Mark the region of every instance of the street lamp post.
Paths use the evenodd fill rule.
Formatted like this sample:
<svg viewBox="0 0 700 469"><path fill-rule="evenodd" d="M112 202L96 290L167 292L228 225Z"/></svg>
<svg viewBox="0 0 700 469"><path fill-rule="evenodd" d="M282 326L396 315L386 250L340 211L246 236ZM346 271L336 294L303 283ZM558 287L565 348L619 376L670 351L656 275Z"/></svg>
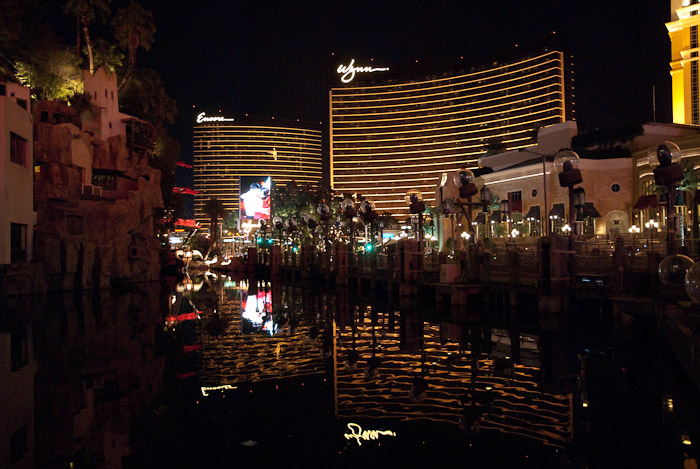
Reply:
<svg viewBox="0 0 700 469"><path fill-rule="evenodd" d="M579 235L583 235L583 225L585 218L583 210L586 204L586 199L585 190L580 187L573 190L573 203L576 210L576 214L575 219L576 223L575 228L575 233Z"/></svg>
<svg viewBox="0 0 700 469"><path fill-rule="evenodd" d="M507 234L507 236L509 236L510 230L510 209L509 200L505 199L501 201L500 206L501 211L503 215L502 219L505 220L505 231Z"/></svg>
<svg viewBox="0 0 700 469"><path fill-rule="evenodd" d="M378 214L374 202L368 200L364 200L360 205L360 214L363 221L366 225L369 224L370 226L370 243L373 247L374 227L374 221L378 218ZM374 248L370 248L370 252L371 250Z"/></svg>
<svg viewBox="0 0 700 469"><path fill-rule="evenodd" d="M550 234L550 224L547 220L548 214L548 190L547 183L546 160L547 158L553 156L540 153L525 149L520 149L518 151L532 154L541 157L542 163L543 190L544 202L544 211L541 217L545 220L544 235L546 236Z"/></svg>
<svg viewBox="0 0 700 469"><path fill-rule="evenodd" d="M455 186L459 188L459 195L460 199L467 199L467 204L462 204L462 210L465 214L467 219L467 226L469 226L471 222L471 208L472 204L471 202L472 196L476 195L479 191L479 188L476 182L473 172L466 168L463 168L456 172L453 179ZM468 207L468 211L463 210L465 205Z"/></svg>
<svg viewBox="0 0 700 469"><path fill-rule="evenodd" d="M486 233L486 237L491 237L491 224L486 215L487 215L488 211L488 207L491 202L492 197L490 189L484 185L481 190L480 198L482 207L482 213L484 213L484 219L487 232Z"/></svg>
<svg viewBox="0 0 700 469"><path fill-rule="evenodd" d="M351 199L345 199L341 204L341 210L345 218L350 225L350 239L351 249L354 254L355 251L355 223L353 219L356 217L357 212L354 201Z"/></svg>
<svg viewBox="0 0 700 469"><path fill-rule="evenodd" d="M640 228L633 224L628 230L632 235L633 239L633 251L635 252L637 251L636 246L636 236L641 230Z"/></svg>
<svg viewBox="0 0 700 469"><path fill-rule="evenodd" d="M658 186L666 187L667 193L667 232L668 254L672 254L673 233L671 225L671 215L673 207L675 188L683 178L683 167L680 165L681 153L679 148L675 143L667 141L649 149L648 156L649 165L655 168L653 170L655 182Z"/></svg>
<svg viewBox="0 0 700 469"><path fill-rule="evenodd" d="M284 224L282 218L278 216L275 216L272 221L274 226L278 231L278 240L281 246L283 244L282 241L282 231L284 227Z"/></svg>
<svg viewBox="0 0 700 469"><path fill-rule="evenodd" d="M425 210L425 203L423 202L422 193L416 189L410 189L406 194L405 199L409 206L409 210L411 214L418 214L418 249L420 254L420 258L422 259L423 253L423 243L422 214ZM422 268L422 265L418 266Z"/></svg>
<svg viewBox="0 0 700 469"><path fill-rule="evenodd" d="M654 238L654 233L658 228L659 225L657 221L651 219L645 223L645 228L647 228L647 246L650 246L651 253L653 254L653 250L654 250L653 246ZM651 243L650 245L649 238L650 234L651 236Z"/></svg>
<svg viewBox="0 0 700 469"><path fill-rule="evenodd" d="M286 221L285 223L289 237L290 237L292 245L292 249L295 253L295 246L296 248L295 239L295 233L297 230L297 222L294 218L290 216Z"/></svg>
<svg viewBox="0 0 700 469"><path fill-rule="evenodd" d="M463 231L461 234L461 236L464 240L464 247L466 251L467 249L469 240L471 236L467 231Z"/></svg>
<svg viewBox="0 0 700 469"><path fill-rule="evenodd" d="M576 153L571 150L565 150L558 153L554 160L555 168L559 170L559 186L568 188L569 210L568 223L570 227L575 224L574 207L575 209L574 198L574 185L582 183L582 178L580 170L578 169L579 157Z"/></svg>

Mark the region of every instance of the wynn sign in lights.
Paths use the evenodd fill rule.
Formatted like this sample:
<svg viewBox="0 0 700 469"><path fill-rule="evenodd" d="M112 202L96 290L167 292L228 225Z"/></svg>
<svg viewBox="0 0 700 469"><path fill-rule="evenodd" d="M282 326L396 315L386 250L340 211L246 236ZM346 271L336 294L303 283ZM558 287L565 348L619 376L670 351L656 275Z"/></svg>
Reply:
<svg viewBox="0 0 700 469"><path fill-rule="evenodd" d="M361 67L355 67L355 59L352 59L348 65L339 65L337 71L338 74L341 74L341 81L344 83L350 83L355 77L356 73L365 73L382 72L389 71L389 67L383 67L375 68L367 66Z"/></svg>

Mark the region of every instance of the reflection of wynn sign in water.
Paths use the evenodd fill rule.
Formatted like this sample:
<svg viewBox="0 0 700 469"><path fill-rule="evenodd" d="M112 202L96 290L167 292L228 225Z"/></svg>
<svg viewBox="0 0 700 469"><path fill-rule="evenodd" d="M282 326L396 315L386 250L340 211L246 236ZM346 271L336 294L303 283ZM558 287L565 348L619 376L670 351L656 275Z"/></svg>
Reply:
<svg viewBox="0 0 700 469"><path fill-rule="evenodd" d="M234 121L234 118L229 118L218 116L206 116L204 112L203 112L199 114L198 113L196 120L197 123L213 122Z"/></svg>
<svg viewBox="0 0 700 469"><path fill-rule="evenodd" d="M352 81L355 77L355 73L367 73L388 71L390 69L387 67L378 68L366 67L354 67L355 60L353 58L348 66L339 65L336 73L342 74L341 79L342 83L348 83Z"/></svg>
<svg viewBox="0 0 700 469"><path fill-rule="evenodd" d="M395 432L387 430L365 430L363 431L361 426L355 423L348 423L347 426L351 433L345 433L344 436L347 440L355 439L359 446L363 445L362 444L361 440L376 440L380 435L391 436L396 436Z"/></svg>

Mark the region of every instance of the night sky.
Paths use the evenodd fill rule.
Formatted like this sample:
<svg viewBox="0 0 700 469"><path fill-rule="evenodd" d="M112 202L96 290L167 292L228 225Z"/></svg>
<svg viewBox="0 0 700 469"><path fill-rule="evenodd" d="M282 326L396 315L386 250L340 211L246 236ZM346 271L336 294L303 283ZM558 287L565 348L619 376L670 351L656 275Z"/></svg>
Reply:
<svg viewBox="0 0 700 469"><path fill-rule="evenodd" d="M195 114L202 111L219 111L235 117L244 114L328 123L328 89L338 83L334 69L354 56L359 64L373 58L377 66L386 64L396 70L416 60L427 63L463 58L474 64L488 64L494 57L505 58L541 51L547 45L561 48L574 56L576 87L575 109L580 130L631 122L640 123L652 121L652 85L656 85L657 121L669 122L671 118L669 60L670 44L665 24L670 18L670 1L659 0L627 1L603 0L534 2L530 1L368 1L338 2L278 1L141 1L153 13L157 30L151 51L139 53L139 65L156 69L163 77L168 93L177 101L179 114L173 131L183 143L183 159L191 160L189 144ZM127 3L123 0L113 0L113 11Z"/></svg>

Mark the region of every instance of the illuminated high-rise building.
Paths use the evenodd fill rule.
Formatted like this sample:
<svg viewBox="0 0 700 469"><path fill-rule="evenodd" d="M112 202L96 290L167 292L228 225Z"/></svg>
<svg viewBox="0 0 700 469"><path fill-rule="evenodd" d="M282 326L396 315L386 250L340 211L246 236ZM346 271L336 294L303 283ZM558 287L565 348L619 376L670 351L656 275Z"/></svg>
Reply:
<svg viewBox="0 0 700 469"><path fill-rule="evenodd" d="M308 188L318 187L322 177L322 150L321 129L305 124L287 122L276 119L267 120L223 117L219 114L210 116L200 112L194 127L193 143L194 147L194 189L198 191L194 201L195 220L206 225L209 219L203 211L204 204L212 197L218 198L229 214L239 209L239 178L247 176L270 176L276 188L294 181L300 186Z"/></svg>
<svg viewBox="0 0 700 469"><path fill-rule="evenodd" d="M700 23L700 3L696 0L671 0L671 21L666 24L671 42L671 63L673 122L679 124L700 124L700 94L699 59L700 47L698 39L698 27Z"/></svg>
<svg viewBox="0 0 700 469"><path fill-rule="evenodd" d="M395 215L406 214L408 207L403 197L408 189L419 189L428 202L434 202L435 188L442 175L461 167L477 168L477 161L490 146L501 151L527 147L536 143L536 129L573 119L573 81L570 57L559 51L545 51L539 54L503 62L491 62L485 67L451 67L452 73L443 65L427 69L421 64L423 72L399 71L392 68L351 62L338 68L339 86L330 90L330 152L332 188L337 192L358 193L374 201L378 209Z"/></svg>

